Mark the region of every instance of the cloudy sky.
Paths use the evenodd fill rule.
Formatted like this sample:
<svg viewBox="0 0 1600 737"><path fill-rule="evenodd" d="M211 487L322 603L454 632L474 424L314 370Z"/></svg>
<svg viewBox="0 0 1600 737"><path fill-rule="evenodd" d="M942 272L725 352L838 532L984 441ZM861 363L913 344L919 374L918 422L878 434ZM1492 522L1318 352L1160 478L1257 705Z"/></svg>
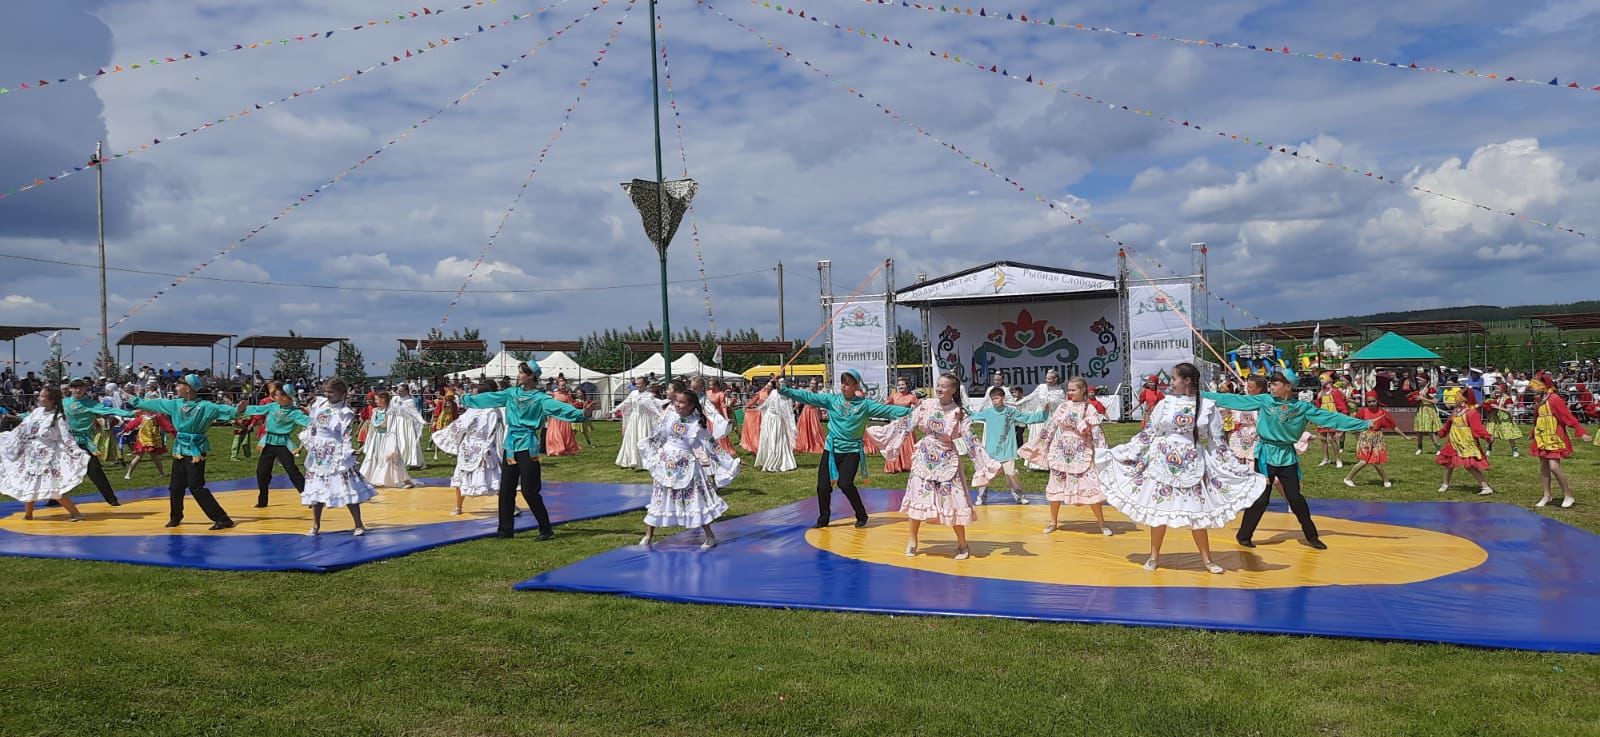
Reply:
<svg viewBox="0 0 1600 737"><path fill-rule="evenodd" d="M1590 299L1600 267L1600 94L1018 24L845 0L799 2L808 14L912 42L915 52L734 0L716 6L865 94L1166 264L1185 264L1190 241L1210 243L1213 290L1261 318L1288 320L1385 309ZM99 137L116 153L164 141L105 167L110 266L179 275L210 258L590 9L590 0L506 0L446 13L352 31L350 27L423 6L391 1L17 0L0 7L0 86L70 77L74 81L0 95L0 192L84 163ZM217 279L430 291L351 291L189 279L112 330L113 339L135 329L353 337L372 360L391 359L396 339L435 328L576 95L583 98L469 287L471 291L449 315L449 327L480 327L489 338L565 339L659 319L654 287L657 264L618 181L653 176L646 11L637 8L597 69L591 63L628 3L616 0L199 273ZM682 114L690 174L702 184L696 209L716 326L777 332L774 264L786 263L788 335L805 337L819 321L815 261L829 258L844 292L884 258L895 258L900 283L1000 258L1112 273L1115 248L1089 228L1071 223L688 0L662 2L663 32ZM1152 3L1087 1L1057 21L1517 75L1599 85L1600 1L1538 2L1518 15L1494 0ZM94 178L91 171L0 199L0 324L78 325L69 350L98 330L95 270L16 258L95 262ZM1466 199L1597 233L1583 239L1215 137L1212 128L1257 137ZM1122 105L1159 110L1206 127L1202 134L926 56L927 48L981 59ZM706 328L705 298L687 224L672 248L673 325ZM555 2L548 11L184 137L180 132ZM77 81L78 72L334 29L336 35ZM114 322L174 279L113 271L109 314ZM671 114L664 123L668 176L682 173ZM140 352L141 361L204 361L204 351ZM1034 0L999 7L1001 13L1065 12ZM1246 325L1252 318L1216 303L1211 318ZM38 365L44 341L23 340L19 356Z"/></svg>

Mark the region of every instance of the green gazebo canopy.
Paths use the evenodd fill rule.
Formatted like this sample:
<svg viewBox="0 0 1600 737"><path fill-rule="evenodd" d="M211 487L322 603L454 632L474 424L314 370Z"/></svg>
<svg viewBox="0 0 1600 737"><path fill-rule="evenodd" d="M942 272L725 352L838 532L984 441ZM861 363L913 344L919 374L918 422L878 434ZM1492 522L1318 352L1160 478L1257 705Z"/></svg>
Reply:
<svg viewBox="0 0 1600 737"><path fill-rule="evenodd" d="M1438 354L1423 347L1413 341L1394 332L1388 332L1350 356L1346 360L1352 362L1383 363L1434 362L1442 360Z"/></svg>

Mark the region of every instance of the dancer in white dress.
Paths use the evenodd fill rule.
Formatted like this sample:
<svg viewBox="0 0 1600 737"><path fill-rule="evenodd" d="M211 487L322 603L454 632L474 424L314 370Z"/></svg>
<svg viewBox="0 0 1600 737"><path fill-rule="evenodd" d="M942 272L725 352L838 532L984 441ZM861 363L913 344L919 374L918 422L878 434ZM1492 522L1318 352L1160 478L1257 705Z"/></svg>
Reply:
<svg viewBox="0 0 1600 737"><path fill-rule="evenodd" d="M1047 418L1051 417L1059 405L1067 399L1067 392L1063 386L1059 372L1055 368L1046 371L1045 383L1040 385L1032 392L1017 403L1018 410L1029 413L1042 411ZM1029 424L1027 428L1027 443L1032 445L1042 432L1045 425L1039 424ZM1031 470L1051 470L1050 463L1037 463L1032 460L1025 460L1025 467Z"/></svg>
<svg viewBox="0 0 1600 737"><path fill-rule="evenodd" d="M360 504L376 496L376 489L357 471L351 439L359 416L345 404L348 388L343 380L335 378L325 384L325 397L316 399L311 409L309 424L299 437L306 452L306 484L300 501L313 509L313 523L308 535L319 535L323 508L328 507L348 507L355 526L353 536L363 536L366 531L361 518Z"/></svg>
<svg viewBox="0 0 1600 737"><path fill-rule="evenodd" d="M757 453L754 462L761 470L771 472L788 472L798 467L792 450L797 430L793 401L773 390L761 406L761 428ZM774 386L781 386L781 379Z"/></svg>
<svg viewBox="0 0 1600 737"><path fill-rule="evenodd" d="M936 383L936 397L920 401L911 414L887 425L866 430L884 454L896 452L904 437L918 429L924 433L913 449L913 462L900 510L910 518L910 533L905 553L908 558L916 556L920 524L926 520L950 526L957 537L956 561L970 558L965 529L975 518L975 510L969 498L966 480L961 472L960 455L970 455L975 470L972 486L987 486L1001 470L1001 464L992 460L971 432L972 416L961 404L961 383L953 374L943 374Z"/></svg>
<svg viewBox="0 0 1600 737"><path fill-rule="evenodd" d="M710 524L728 510L727 504L716 492L731 483L738 473L741 461L718 448L716 438L727 431L727 420L717 415L702 415L699 397L692 391L675 391L671 408L660 416L647 436L638 444L641 455L652 476L653 490L645 515L646 532L639 545L650 545L657 527L700 527L705 535L701 547L708 550L717 544Z"/></svg>
<svg viewBox="0 0 1600 737"><path fill-rule="evenodd" d="M407 471L403 453L405 433L409 432L410 426L404 416L404 409L398 409L389 392L378 392L375 396L374 410L369 420L366 439L361 450L365 455L360 467L361 474L374 486L413 488L415 484Z"/></svg>
<svg viewBox="0 0 1600 737"><path fill-rule="evenodd" d="M63 394L58 386L48 386L41 391L39 403L16 428L0 435L0 491L24 503L24 519L31 520L37 502L55 500L68 512L70 521L77 522L84 519L68 494L87 476L90 455L78 445L71 432L62 409Z"/></svg>
<svg viewBox="0 0 1600 737"><path fill-rule="evenodd" d="M469 408L450 424L433 434L434 445L457 458L451 481L455 491L454 516L462 513L463 497L493 496L497 494L501 483L500 450L504 439L505 425L502 408ZM475 394L495 391L494 385L488 381L478 384Z"/></svg>
<svg viewBox="0 0 1600 737"><path fill-rule="evenodd" d="M624 401L616 408L615 413L623 422L623 435L615 463L618 467L638 469L643 467L638 444L648 433L662 404L661 400L649 391L648 380L644 377L639 377L634 380L634 387Z"/></svg>
<svg viewBox="0 0 1600 737"><path fill-rule="evenodd" d="M1062 504L1089 505L1102 534L1108 537L1114 533L1105 523L1103 508L1106 497L1101 489L1095 467L1095 456L1106 452L1107 446L1101 426L1104 417L1089 400L1087 381L1076 377L1068 382L1067 399L1057 407L1036 437L1018 451L1019 456L1049 468L1051 475L1046 488L1046 498L1050 505L1051 522L1042 530L1046 535L1060 529L1059 512Z"/></svg>
<svg viewBox="0 0 1600 737"><path fill-rule="evenodd" d="M1194 364L1182 363L1174 367L1172 391L1149 412L1144 428L1128 442L1095 457L1100 485L1109 502L1135 522L1151 527L1151 553L1143 567L1152 571L1157 569L1166 527L1190 528L1204 565L1210 573L1220 574L1225 570L1211 559L1207 529L1221 528L1254 502L1265 486L1265 478L1235 456L1224 441L1218 407L1199 398L1200 374Z"/></svg>
<svg viewBox="0 0 1600 737"><path fill-rule="evenodd" d="M405 384L399 384L395 395L389 405L386 420L389 430L398 442L401 458L406 468L422 468L424 464L423 448L421 440L426 423L409 386Z"/></svg>

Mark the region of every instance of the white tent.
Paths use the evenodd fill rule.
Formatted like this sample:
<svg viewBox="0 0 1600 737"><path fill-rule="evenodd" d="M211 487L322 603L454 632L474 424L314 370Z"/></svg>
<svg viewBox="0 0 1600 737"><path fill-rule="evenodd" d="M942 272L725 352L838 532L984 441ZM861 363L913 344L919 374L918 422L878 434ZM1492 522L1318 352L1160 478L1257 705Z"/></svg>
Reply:
<svg viewBox="0 0 1600 737"><path fill-rule="evenodd" d="M696 353L688 353L673 361L672 366L674 376L702 376L709 379L737 380L744 381L743 375L733 372L724 371L701 361Z"/></svg>
<svg viewBox="0 0 1600 737"><path fill-rule="evenodd" d="M474 369L469 369L449 374L448 378L454 380L466 380L515 378L518 373L518 366L521 362L506 351L501 351L484 366Z"/></svg>
<svg viewBox="0 0 1600 737"><path fill-rule="evenodd" d="M630 382L634 379L653 375L658 378L664 376L666 368L665 362L661 353L656 352L630 370L615 375L614 378Z"/></svg>
<svg viewBox="0 0 1600 737"><path fill-rule="evenodd" d="M538 361L542 374L546 378L553 378L563 374L569 381L580 382L592 382L599 383L612 377L610 375L584 368L567 354L563 352L557 351Z"/></svg>

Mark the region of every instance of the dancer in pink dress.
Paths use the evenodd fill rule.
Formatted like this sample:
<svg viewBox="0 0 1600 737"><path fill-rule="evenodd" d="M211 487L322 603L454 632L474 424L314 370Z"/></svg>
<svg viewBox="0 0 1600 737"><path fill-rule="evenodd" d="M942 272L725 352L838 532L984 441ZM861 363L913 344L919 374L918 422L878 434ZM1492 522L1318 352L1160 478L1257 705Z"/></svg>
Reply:
<svg viewBox="0 0 1600 737"><path fill-rule="evenodd" d="M1113 531L1106 525L1103 509L1106 498L1100 486L1095 467L1095 455L1107 448L1101 426L1104 417L1089 400L1088 385L1083 379L1075 377L1069 381L1065 401L1059 404L1034 438L1018 451L1019 457L1049 469L1051 475L1046 488L1046 499L1050 505L1051 522L1042 530L1046 535L1060 529L1059 515L1062 504L1089 505L1104 536L1111 536Z"/></svg>

